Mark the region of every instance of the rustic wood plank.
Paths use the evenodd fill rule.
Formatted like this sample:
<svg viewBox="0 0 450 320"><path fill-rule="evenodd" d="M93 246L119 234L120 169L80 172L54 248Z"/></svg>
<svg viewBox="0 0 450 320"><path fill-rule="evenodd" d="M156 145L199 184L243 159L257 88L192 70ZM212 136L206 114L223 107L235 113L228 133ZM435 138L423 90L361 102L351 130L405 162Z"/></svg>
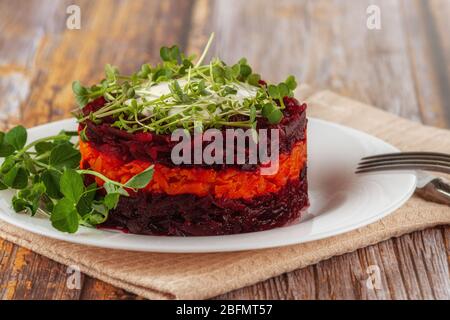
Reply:
<svg viewBox="0 0 450 320"><path fill-rule="evenodd" d="M437 228L432 230L427 230L421 233L415 233L396 240L398 259L403 276L404 274L409 299L448 299L450 295L450 283L448 262L448 258L441 229Z"/></svg>
<svg viewBox="0 0 450 320"><path fill-rule="evenodd" d="M15 2L16 3L4 1L0 3L0 25L2 32L0 36L0 94L2 98L0 101L0 127L3 128L7 126L7 122L19 122L21 118L20 111L21 106L29 96L31 87L33 68L39 49L46 40L45 33L54 29L55 23L63 23L62 14L60 19L48 19L48 17L53 15L54 11L58 6L54 6L50 0L43 1ZM17 23L17 21L22 21L25 23Z"/></svg>
<svg viewBox="0 0 450 320"><path fill-rule="evenodd" d="M422 121L427 124L439 127L448 127L450 123L450 114L447 107L449 99L450 86L448 78L450 71L447 67L450 54L450 47L447 53L443 52L443 48L441 45L443 42L442 32L450 29L449 25L445 30L443 25L437 29L436 20L437 16L431 13L430 5L436 8L439 3L439 9L447 8L448 13L450 13L450 3L446 1L431 2L418 0L412 1L402 1L402 12L407 44L407 49L411 62L412 75L414 81L415 91L421 114ZM447 57L447 64L444 57Z"/></svg>
<svg viewBox="0 0 450 320"><path fill-rule="evenodd" d="M4 240L0 240L0 299L78 299L80 293L67 287L67 267L53 262L26 249L12 244Z"/></svg>
<svg viewBox="0 0 450 320"><path fill-rule="evenodd" d="M391 240L341 256L333 258L294 272L277 277L264 282L217 297L219 299L378 299L448 299L450 295L450 286L448 274L448 265L446 251L443 236L444 228L437 228L404 236L398 239ZM367 287L367 282L371 265L380 268L380 286L376 288Z"/></svg>
<svg viewBox="0 0 450 320"><path fill-rule="evenodd" d="M11 278L11 274L13 269L12 267L14 264L14 251L17 247L13 244L4 240L0 239L0 270L2 271L0 274L0 297L5 298L9 298L13 296L14 292L14 288L16 284Z"/></svg>
<svg viewBox="0 0 450 320"><path fill-rule="evenodd" d="M83 300L129 300L142 299L135 295L96 279L86 276L81 292L80 299Z"/></svg>
<svg viewBox="0 0 450 320"><path fill-rule="evenodd" d="M444 241L447 253L447 256L450 264L450 227L447 227L443 229L443 233Z"/></svg>
<svg viewBox="0 0 450 320"><path fill-rule="evenodd" d="M450 15L450 3L445 0L431 0L424 3L428 6L429 10L427 10L430 26L431 33L434 37L435 40L433 46L434 46L435 62L436 67L440 72L441 94L445 100L444 102L448 107L448 102L450 98L450 62L449 64L450 56L450 37L448 36L450 29L450 22L448 18Z"/></svg>

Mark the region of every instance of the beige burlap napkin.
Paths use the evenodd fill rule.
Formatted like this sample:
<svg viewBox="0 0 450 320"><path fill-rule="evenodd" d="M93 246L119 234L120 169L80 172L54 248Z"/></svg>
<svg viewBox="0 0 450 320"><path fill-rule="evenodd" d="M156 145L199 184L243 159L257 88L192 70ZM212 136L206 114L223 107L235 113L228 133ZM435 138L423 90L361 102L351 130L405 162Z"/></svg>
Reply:
<svg viewBox="0 0 450 320"><path fill-rule="evenodd" d="M288 247L264 250L233 253L191 254L175 254L145 253L109 250L78 245L50 239L32 234L0 221L0 236L61 263L69 265L77 265L87 274L147 298L180 299L201 299L211 297L270 278L277 275L310 265L333 256L340 255L381 241L417 230L450 223L450 208L432 203L413 197L403 207L381 221L357 230L328 239ZM356 128L382 138L403 150L423 150L438 151L450 153L450 131L423 126L329 92L319 92L308 99L310 115Z"/></svg>

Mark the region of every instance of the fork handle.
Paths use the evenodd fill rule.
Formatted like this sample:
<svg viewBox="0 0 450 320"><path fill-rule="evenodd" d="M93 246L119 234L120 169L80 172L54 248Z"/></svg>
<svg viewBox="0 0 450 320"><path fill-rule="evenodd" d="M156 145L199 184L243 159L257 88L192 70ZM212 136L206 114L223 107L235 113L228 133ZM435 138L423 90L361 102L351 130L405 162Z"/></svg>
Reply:
<svg viewBox="0 0 450 320"><path fill-rule="evenodd" d="M436 178L431 181L422 188L417 188L416 193L421 197L428 201L431 201L436 203L443 204L450 206L450 182L445 180L441 178Z"/></svg>

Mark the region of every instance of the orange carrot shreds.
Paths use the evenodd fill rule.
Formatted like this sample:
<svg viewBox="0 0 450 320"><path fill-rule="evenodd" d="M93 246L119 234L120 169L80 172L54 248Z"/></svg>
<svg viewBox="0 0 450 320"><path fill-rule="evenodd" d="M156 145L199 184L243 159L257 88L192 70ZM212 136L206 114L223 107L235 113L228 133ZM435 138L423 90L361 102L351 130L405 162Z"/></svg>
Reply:
<svg viewBox="0 0 450 320"><path fill-rule="evenodd" d="M299 179L300 172L306 164L306 142L302 141L296 143L289 154L280 154L278 171L273 175L261 175L259 169L255 171L243 171L232 167L221 170L201 168L170 167L156 163L153 179L144 190L155 193L164 193L169 195L192 194L200 196L212 195L217 198L241 199L249 199L261 195L278 191L291 180ZM146 169L151 163L147 161L137 160L125 162L110 154L104 153L94 148L87 142L80 141L80 151L82 155L81 166L85 168L89 167L93 170L101 173L114 181L126 182L132 177ZM102 185L102 181L97 178L97 184Z"/></svg>

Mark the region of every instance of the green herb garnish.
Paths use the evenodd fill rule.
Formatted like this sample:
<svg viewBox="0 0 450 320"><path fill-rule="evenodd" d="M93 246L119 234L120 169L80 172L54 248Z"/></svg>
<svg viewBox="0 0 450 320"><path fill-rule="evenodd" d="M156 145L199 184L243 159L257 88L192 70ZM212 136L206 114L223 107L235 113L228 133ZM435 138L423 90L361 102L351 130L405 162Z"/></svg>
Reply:
<svg viewBox="0 0 450 320"><path fill-rule="evenodd" d="M0 131L0 158L5 158L0 166L0 190L11 188L18 190L12 200L12 206L16 212L25 211L33 215L40 209L49 214L53 227L61 231L72 233L76 232L80 225L92 226L105 222L108 216L108 212L116 207L120 196L128 196L128 190L136 190L144 188L153 177L153 166L148 167L147 169L133 177L125 184L114 181L97 172L89 170L81 170L79 167L81 155L77 147L79 143L73 143L71 139L78 133L63 131L56 135L40 139L26 145L27 137L27 130L21 126L17 126L5 133ZM104 181L105 196L99 195L96 191L102 188L95 183L85 187L83 176L92 175Z"/></svg>
<svg viewBox="0 0 450 320"><path fill-rule="evenodd" d="M284 106L283 97L292 96L297 84L295 78L291 75L281 84L260 85L261 76L253 71L245 58L230 66L216 57L207 64L202 64L213 39L212 34L199 60L194 64L195 56L185 56L177 46L165 47L160 49L161 63L155 66L148 64L142 65L139 71L129 76L121 75L116 67L109 65L105 66L105 79L98 84L88 88L75 81L72 87L78 104L82 107L93 100L102 96L108 101L103 107L87 116L78 113L79 122L83 122L89 119L99 123L106 117L113 117L114 121L113 126L131 133L138 131L151 131L159 134L171 132L178 128L193 130L196 122L201 122L204 129L228 126L248 128L254 128L257 118L266 118L272 125L281 122ZM164 94L154 95L154 89L162 85L166 88ZM247 93L244 97L239 96L239 92ZM239 116L240 121L236 121L235 116Z"/></svg>

